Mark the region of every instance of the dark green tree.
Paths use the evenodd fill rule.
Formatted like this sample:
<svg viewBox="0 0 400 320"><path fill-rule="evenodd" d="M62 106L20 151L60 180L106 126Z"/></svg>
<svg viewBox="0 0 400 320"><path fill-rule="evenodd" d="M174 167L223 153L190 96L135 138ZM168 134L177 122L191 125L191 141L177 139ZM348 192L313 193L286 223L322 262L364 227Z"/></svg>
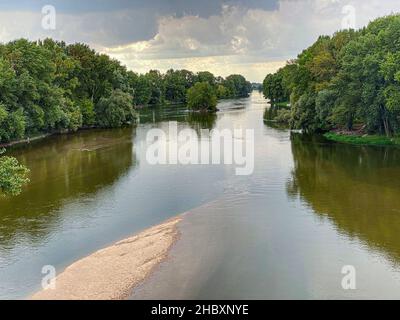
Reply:
<svg viewBox="0 0 400 320"><path fill-rule="evenodd" d="M127 93L124 93L122 90L118 89L113 91L112 92L109 98L101 98L99 102L96 107L97 122L100 127L113 128L120 127L133 121L135 117L135 113L133 107L131 96Z"/></svg>

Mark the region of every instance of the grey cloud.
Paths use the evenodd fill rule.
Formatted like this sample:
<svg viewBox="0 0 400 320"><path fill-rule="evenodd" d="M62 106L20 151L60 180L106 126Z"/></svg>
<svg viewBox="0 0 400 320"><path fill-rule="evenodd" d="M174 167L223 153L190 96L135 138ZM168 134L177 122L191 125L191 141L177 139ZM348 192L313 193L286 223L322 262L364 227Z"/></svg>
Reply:
<svg viewBox="0 0 400 320"><path fill-rule="evenodd" d="M106 12L124 10L146 10L151 11L157 15L171 15L182 16L186 14L197 15L204 17L208 17L212 15L218 14L223 4L236 5L249 8L257 8L267 10L272 10L277 8L278 0L183 0L149 0L145 1L141 0L20 0L16 1L0 0L0 10L9 10L16 11L20 10L29 11L37 11L43 6L49 4L54 5L60 13L77 14L82 14L90 12Z"/></svg>
<svg viewBox="0 0 400 320"><path fill-rule="evenodd" d="M90 44L95 48L112 55L133 68L145 69L168 65L189 67L192 60L194 69L202 65L204 61L218 61L219 68L241 70L249 66L249 70L255 70L254 64L262 65L268 61L280 61L294 57L303 49L315 41L320 34L330 34L341 28L343 6L349 4L348 0L309 0L251 1L237 0L215 1L205 0L201 2L177 0L137 1L120 1L93 0L91 6L85 1L69 0L69 8L57 6L57 31L43 31L40 26L40 11L18 10L14 11L0 10L0 40L5 41L21 37L33 39L51 37L69 42L83 41ZM360 28L374 18L400 10L399 0L353 0L349 1L356 9L357 24ZM20 4L33 2L21 0ZM56 4L60 1L52 0ZM206 59L213 56L212 60Z"/></svg>
<svg viewBox="0 0 400 320"><path fill-rule="evenodd" d="M190 0L91 0L22 0L13 2L0 0L0 10L5 13L12 14L20 12L30 13L34 15L40 15L41 8L45 5L50 4L56 8L58 15L57 31L51 32L45 32L40 28L40 24L30 25L28 30L22 20L19 29L13 31L19 36L34 36L38 37L49 36L60 38L69 42L74 41L82 41L103 46L115 46L153 38L157 33L159 17L170 16L178 18L190 15L206 18L220 15L223 5L233 5L245 8L261 8L265 10L271 10L276 9L278 0L204 0L200 1ZM3 25L0 20L0 27Z"/></svg>

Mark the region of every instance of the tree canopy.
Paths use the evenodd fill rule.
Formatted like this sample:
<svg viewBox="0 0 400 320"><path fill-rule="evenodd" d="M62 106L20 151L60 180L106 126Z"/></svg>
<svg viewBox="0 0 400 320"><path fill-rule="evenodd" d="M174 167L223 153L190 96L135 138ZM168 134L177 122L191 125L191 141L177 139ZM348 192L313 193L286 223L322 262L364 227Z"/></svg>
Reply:
<svg viewBox="0 0 400 320"><path fill-rule="evenodd" d="M197 82L193 87L189 89L187 95L187 99L188 107L193 110L208 111L216 111L217 97L215 92L212 86L209 82Z"/></svg>
<svg viewBox="0 0 400 320"><path fill-rule="evenodd" d="M200 108L215 109L217 98L246 97L251 90L251 85L243 76L233 75L226 78L216 77L211 73L206 71L195 74L187 70L169 70L164 74L156 70L151 70L145 74L139 74L128 70L119 62L104 54L97 53L85 44L77 43L71 45L50 39L32 42L25 39L21 39L0 45L0 140L1 144L45 133L68 132L90 127L113 128L132 123L136 118L135 108L139 106L162 104L177 104L186 103L189 96L189 107L196 109ZM7 194L18 194L24 184L28 182L27 175L29 170L12 157L0 156L0 192Z"/></svg>
<svg viewBox="0 0 400 320"><path fill-rule="evenodd" d="M300 128L310 131L329 130L337 128L347 130L360 130L370 133L384 134L388 136L400 133L400 44L398 40L400 36L400 15L391 15L373 21L366 27L356 31L352 30L344 30L336 33L332 36L322 36L310 47L302 52L295 60L290 62L276 73L267 76L264 82L264 95L273 102L290 100L291 106L290 123L293 128Z"/></svg>
<svg viewBox="0 0 400 320"><path fill-rule="evenodd" d="M0 143L21 139L43 133L74 131L86 127L117 127L133 122L135 118L135 107L157 104L175 104L186 103L187 91L198 82L207 82L218 98L246 97L251 90L251 85L243 76L233 75L226 78L218 77L207 71L195 73L185 70L169 70L164 74L156 70L152 70L145 74L139 74L128 70L119 62L104 54L97 53L85 44L78 43L69 45L50 39L33 42L21 39L0 45Z"/></svg>
<svg viewBox="0 0 400 320"><path fill-rule="evenodd" d="M27 177L29 170L24 166L19 163L17 159L13 157L3 156L2 155L5 151L3 148L0 152L0 194L11 195L17 195L21 192L22 188L29 180Z"/></svg>

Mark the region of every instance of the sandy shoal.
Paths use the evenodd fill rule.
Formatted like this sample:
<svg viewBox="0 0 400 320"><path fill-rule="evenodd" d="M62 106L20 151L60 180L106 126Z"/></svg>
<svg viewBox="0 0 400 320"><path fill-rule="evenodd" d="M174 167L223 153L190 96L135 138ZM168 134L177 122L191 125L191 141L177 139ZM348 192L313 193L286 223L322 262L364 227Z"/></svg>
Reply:
<svg viewBox="0 0 400 320"><path fill-rule="evenodd" d="M148 277L153 269L165 259L170 249L179 235L178 224L182 219L182 217L178 217L156 226L148 229L130 238L128 238L96 252L74 263L65 269L56 279L56 286L54 290L50 289L40 291L32 296L31 299L36 300L112 300L123 299L127 297L131 294L133 288Z"/></svg>

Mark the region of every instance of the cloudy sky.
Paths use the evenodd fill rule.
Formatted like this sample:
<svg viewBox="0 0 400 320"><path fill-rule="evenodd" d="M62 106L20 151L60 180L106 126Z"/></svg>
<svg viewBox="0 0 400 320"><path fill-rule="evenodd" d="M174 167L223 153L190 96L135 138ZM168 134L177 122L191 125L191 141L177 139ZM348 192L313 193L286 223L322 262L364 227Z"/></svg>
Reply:
<svg viewBox="0 0 400 320"><path fill-rule="evenodd" d="M225 76L232 73L241 73L252 81L261 81L267 73L272 72L284 64L287 59L295 58L300 51L314 42L319 34L329 34L348 26L362 27L374 18L395 12L400 12L400 0L394 0L43 0L0 0L0 41L5 42L22 37L34 40L39 38L50 37L68 42L86 42L96 49L122 61L128 68L138 72L145 72L152 68L164 71L170 68L178 69L183 68L195 71L208 70L218 75ZM56 11L55 30L43 28L43 21L49 21L47 15L42 10L45 5L52 5Z"/></svg>

